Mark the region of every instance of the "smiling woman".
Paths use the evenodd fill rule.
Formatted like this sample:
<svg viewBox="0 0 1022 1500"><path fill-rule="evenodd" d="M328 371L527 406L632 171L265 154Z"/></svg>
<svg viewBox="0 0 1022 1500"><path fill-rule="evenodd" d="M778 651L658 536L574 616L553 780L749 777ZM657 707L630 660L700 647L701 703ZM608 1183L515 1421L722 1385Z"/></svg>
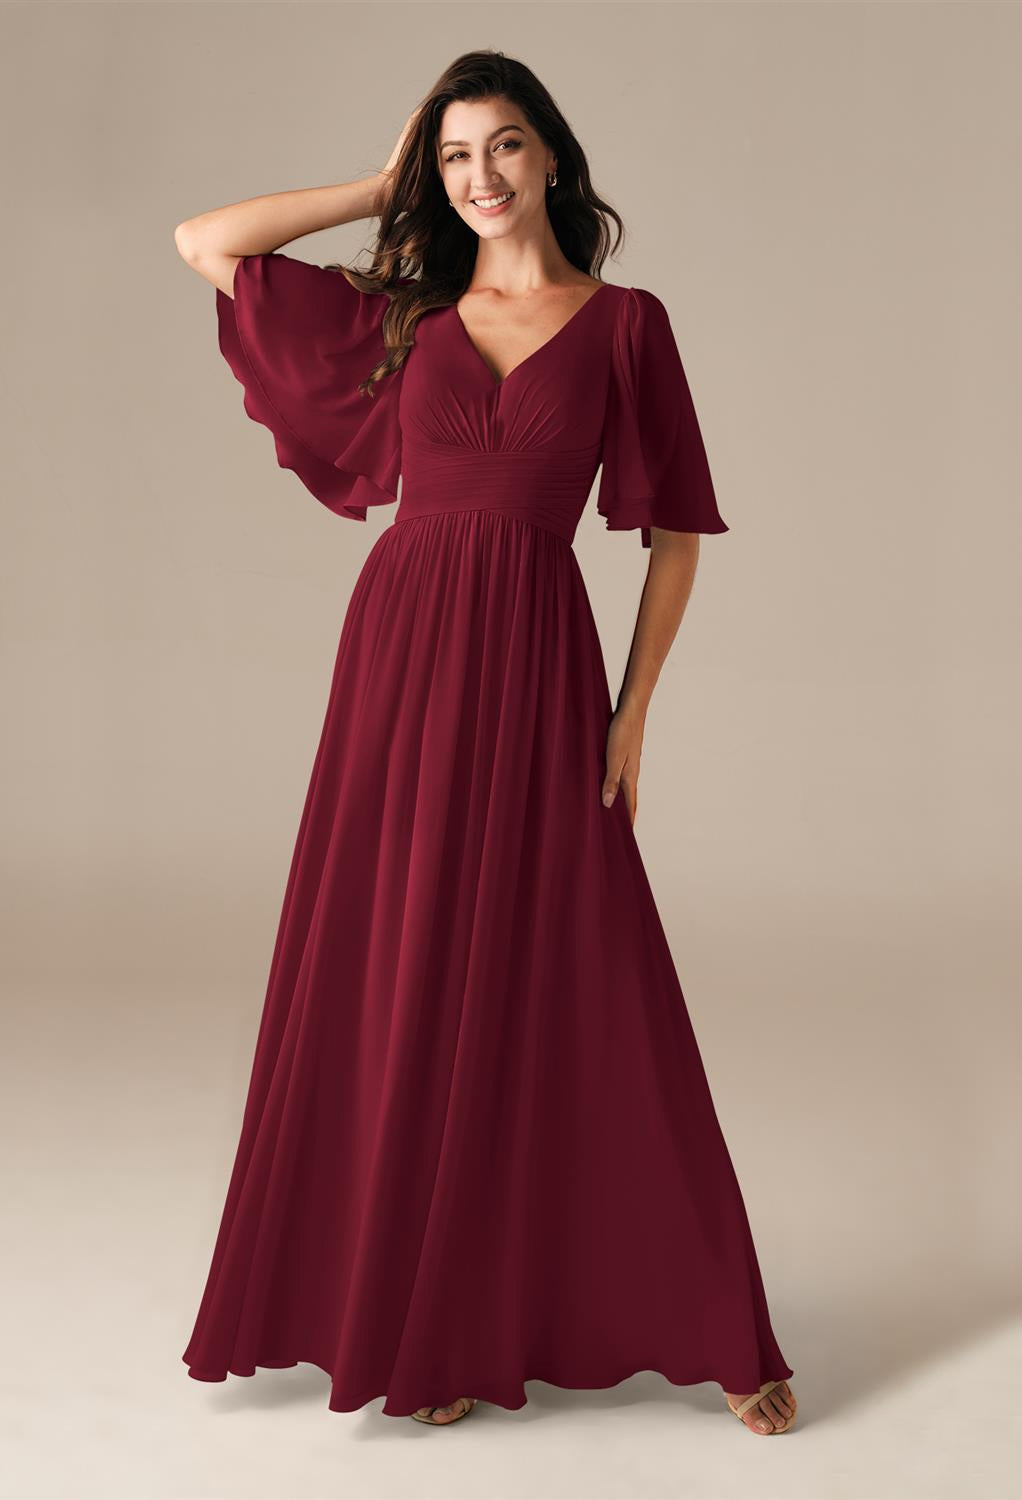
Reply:
<svg viewBox="0 0 1022 1500"><path fill-rule="evenodd" d="M439 1425L463 1419L479 1400L519 1409L531 1378L570 1388L606 1388L643 1369L680 1384L719 1380L753 1430L786 1431L794 1410L743 1203L633 827L644 714L660 664L649 642L668 639L691 580L694 533L726 532L667 308L652 291L599 280L605 224L591 193L580 147L535 76L498 54L473 54L453 65L411 123L380 196L381 226L373 271L351 273L252 247L216 295L220 348L244 392L245 412L272 433L278 461L336 514L365 521L368 507L399 499L394 519L372 543L345 614L325 716L287 883L236 1155L205 1289L184 1359L194 1379L214 1381L307 1360L329 1372L331 1411L351 1411L383 1396L383 1412ZM625 682L614 709L596 627L572 540L599 471L598 509L610 530L636 530L655 555ZM285 195L263 201L277 231L288 210Z"/></svg>
<svg viewBox="0 0 1022 1500"><path fill-rule="evenodd" d="M529 212L531 189L544 153L544 143L538 133L523 122L510 120L489 129L481 143L467 139L443 141L439 148L442 178L452 207L464 204L472 208L478 219L509 219L523 207L518 195L524 190L524 212ZM497 112L506 107L509 113L515 113L510 101L475 101ZM477 107L468 114L473 131L478 129L480 111ZM556 186L556 169L547 169L547 182ZM448 110L454 120L459 119L458 106L452 103ZM500 173L500 180L494 179L493 173Z"/></svg>

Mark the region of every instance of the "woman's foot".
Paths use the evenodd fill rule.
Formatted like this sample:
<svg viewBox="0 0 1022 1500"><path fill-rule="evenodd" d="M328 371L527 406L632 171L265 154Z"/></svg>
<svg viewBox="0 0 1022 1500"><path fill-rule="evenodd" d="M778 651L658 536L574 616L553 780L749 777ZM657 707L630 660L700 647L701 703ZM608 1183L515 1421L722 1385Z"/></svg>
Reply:
<svg viewBox="0 0 1022 1500"><path fill-rule="evenodd" d="M476 1398L459 1397L451 1406L439 1407L426 1406L418 1409L414 1414L415 1418L435 1425L445 1425L466 1416L476 1403Z"/></svg>
<svg viewBox="0 0 1022 1500"><path fill-rule="evenodd" d="M797 1406L797 1401L787 1382L782 1380L757 1403L753 1403L741 1416L743 1423L758 1434L771 1434L784 1431L793 1422ZM730 1408L734 1410L755 1393L743 1394L724 1392Z"/></svg>

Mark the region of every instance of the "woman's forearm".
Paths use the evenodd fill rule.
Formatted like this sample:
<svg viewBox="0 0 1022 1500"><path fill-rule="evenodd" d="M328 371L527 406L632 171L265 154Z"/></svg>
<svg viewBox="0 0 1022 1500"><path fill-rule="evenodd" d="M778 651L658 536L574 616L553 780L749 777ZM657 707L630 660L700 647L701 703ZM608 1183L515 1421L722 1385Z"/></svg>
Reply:
<svg viewBox="0 0 1022 1500"><path fill-rule="evenodd" d="M237 257L268 253L305 235L374 216L379 192L387 180L385 171L364 179L336 185L290 190L259 196L202 213L177 225L174 238L181 256L191 261L223 255Z"/></svg>
<svg viewBox="0 0 1022 1500"><path fill-rule="evenodd" d="M643 722L664 662L677 635L691 591L699 552L699 534L660 532L652 538L652 555L621 689L616 707L622 714Z"/></svg>

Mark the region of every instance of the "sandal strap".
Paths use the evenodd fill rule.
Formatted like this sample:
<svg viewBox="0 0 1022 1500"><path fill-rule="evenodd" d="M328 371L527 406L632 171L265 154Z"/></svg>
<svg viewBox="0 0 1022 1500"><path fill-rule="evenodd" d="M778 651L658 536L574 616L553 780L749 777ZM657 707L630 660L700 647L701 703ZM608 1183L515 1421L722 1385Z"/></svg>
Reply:
<svg viewBox="0 0 1022 1500"><path fill-rule="evenodd" d="M451 1404L452 1407L457 1407L458 1403L464 1403L462 1411L454 1413L453 1419L456 1420L461 1416L468 1414L475 1402L475 1398L457 1397ZM428 1420L435 1421L435 1413L440 1409L439 1406L430 1406L427 1410Z"/></svg>
<svg viewBox="0 0 1022 1500"><path fill-rule="evenodd" d="M765 1383L758 1392L748 1397L736 1407L728 1401L729 1408L742 1420L746 1412L756 1405L775 1388L783 1383L776 1379Z"/></svg>

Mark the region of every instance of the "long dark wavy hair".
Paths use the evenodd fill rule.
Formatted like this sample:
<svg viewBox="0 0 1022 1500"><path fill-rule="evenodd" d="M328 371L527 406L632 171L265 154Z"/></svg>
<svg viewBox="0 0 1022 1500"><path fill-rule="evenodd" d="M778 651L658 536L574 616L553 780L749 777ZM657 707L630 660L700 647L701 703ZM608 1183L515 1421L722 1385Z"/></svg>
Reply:
<svg viewBox="0 0 1022 1500"><path fill-rule="evenodd" d="M415 324L428 311L458 302L471 280L479 238L450 208L437 164L437 139L444 111L451 102L504 97L515 104L557 159L557 185L547 193L547 212L559 246L570 263L585 273L596 277L608 254L615 254L624 236L623 224L617 212L595 193L584 151L549 92L526 65L493 49L467 52L449 65L418 107L389 182L379 201L379 228L368 267L328 266L346 277L359 291L389 294L391 300L381 326L387 356L360 383L358 389L372 396L376 383L401 367L413 346ZM614 245L610 245L609 219L618 225Z"/></svg>

